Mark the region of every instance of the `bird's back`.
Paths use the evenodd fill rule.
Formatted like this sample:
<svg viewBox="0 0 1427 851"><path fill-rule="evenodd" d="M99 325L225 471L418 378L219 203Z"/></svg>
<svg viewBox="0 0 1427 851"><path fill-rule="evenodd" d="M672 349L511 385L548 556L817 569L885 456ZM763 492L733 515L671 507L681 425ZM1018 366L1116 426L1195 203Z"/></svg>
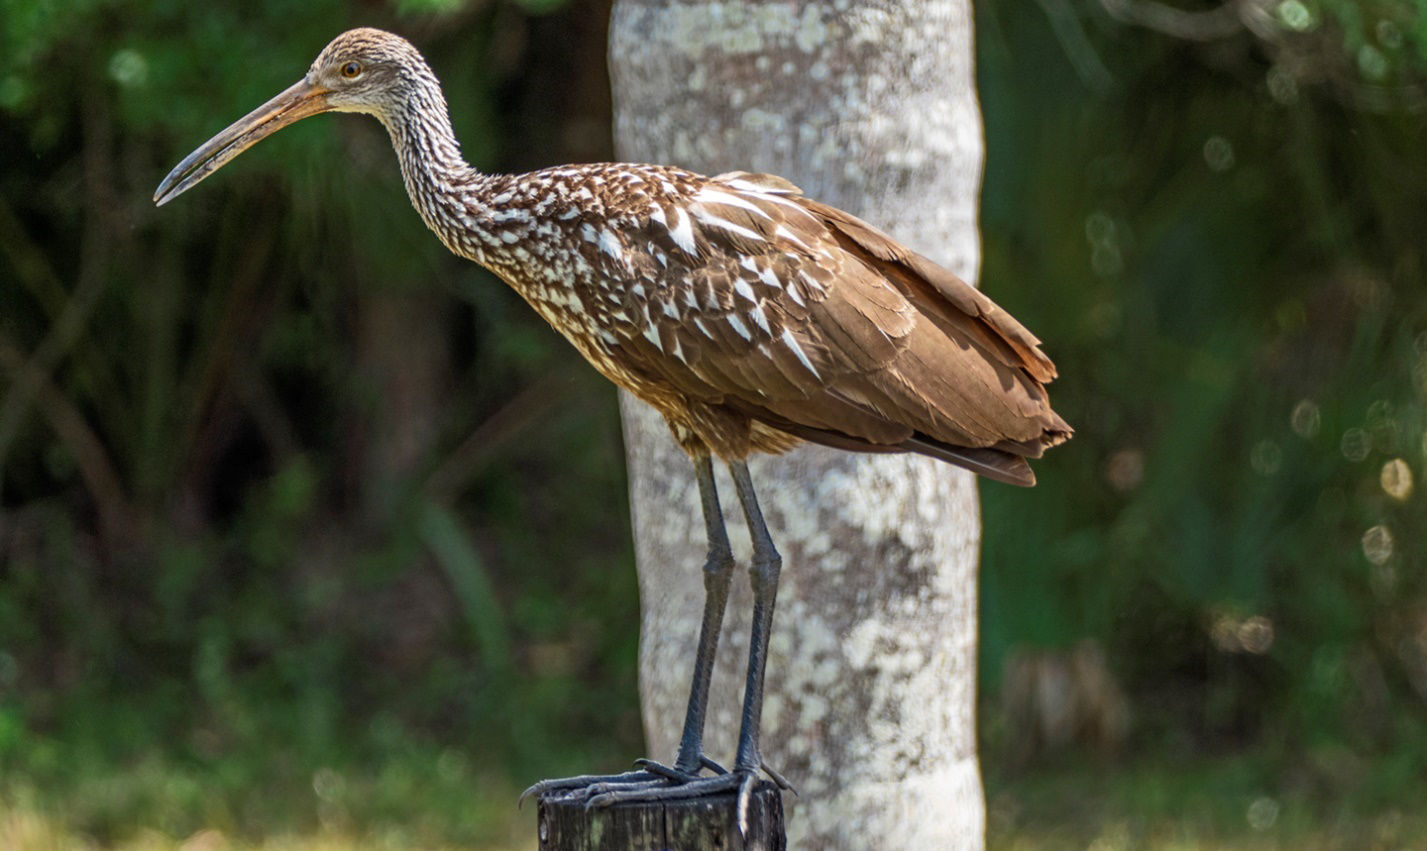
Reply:
<svg viewBox="0 0 1427 851"><path fill-rule="evenodd" d="M558 168L510 178L485 193L494 230L468 254L503 276L604 374L661 410L686 448L740 459L752 451L781 451L801 440L861 451L917 451L1020 485L1035 481L1025 460L1068 438L1072 430L1051 408L1045 387L1056 371L1032 334L978 290L854 216L807 199L781 178L740 173L706 177L667 167L604 164Z"/></svg>

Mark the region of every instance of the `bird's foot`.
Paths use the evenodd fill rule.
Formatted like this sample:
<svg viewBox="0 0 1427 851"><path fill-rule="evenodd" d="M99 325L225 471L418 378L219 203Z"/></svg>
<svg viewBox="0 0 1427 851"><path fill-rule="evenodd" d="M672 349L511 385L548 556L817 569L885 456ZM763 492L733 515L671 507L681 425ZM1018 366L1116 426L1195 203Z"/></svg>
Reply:
<svg viewBox="0 0 1427 851"><path fill-rule="evenodd" d="M635 761L636 770L612 775L587 775L541 781L526 789L520 797L521 804L529 796L549 797L564 803L581 802L588 807L600 807L629 802L645 803L678 800L723 794L737 790L737 812L740 829L746 832L748 807L752 792L757 784L759 771L751 769L740 769L730 772L706 756L700 756L700 769L694 772L664 765L648 758ZM768 776L779 790L797 793L785 778L766 764L760 762L761 771ZM713 773L709 776L701 775L704 769Z"/></svg>
<svg viewBox="0 0 1427 851"><path fill-rule="evenodd" d="M681 782L614 784L595 789L584 799L586 807L603 807L625 803L653 803L723 795L736 791L736 817L740 834L746 836L748 832L748 816L753 793L759 782L759 770L737 768L733 771L698 777ZM780 790L792 791L784 778L764 765L762 770L766 771Z"/></svg>
<svg viewBox="0 0 1427 851"><path fill-rule="evenodd" d="M563 801L587 801L607 792L682 785L698 780L702 770L707 769L718 775L727 775L727 770L706 756L700 756L700 767L692 772L675 767L667 766L651 759L640 759L635 761L636 770L610 775L586 775L540 781L527 788L520 796L518 805L531 796L540 797L551 796Z"/></svg>
<svg viewBox="0 0 1427 851"><path fill-rule="evenodd" d="M643 758L635 761L635 765L649 772L663 776L677 783L687 783L698 778L697 775L691 775L676 768L671 768L649 759ZM797 791L784 776L760 759L760 769L774 784L781 791L787 791L797 795ZM706 756L700 755L701 768L711 771L715 776L729 774L728 770Z"/></svg>
<svg viewBox="0 0 1427 851"><path fill-rule="evenodd" d="M723 794L738 788L747 780L757 780L752 771L733 771L735 772L695 777L683 782L674 782L661 778L661 782L610 785L599 789L592 789L584 801L587 807L603 807L621 803L635 802L644 803L679 800Z"/></svg>

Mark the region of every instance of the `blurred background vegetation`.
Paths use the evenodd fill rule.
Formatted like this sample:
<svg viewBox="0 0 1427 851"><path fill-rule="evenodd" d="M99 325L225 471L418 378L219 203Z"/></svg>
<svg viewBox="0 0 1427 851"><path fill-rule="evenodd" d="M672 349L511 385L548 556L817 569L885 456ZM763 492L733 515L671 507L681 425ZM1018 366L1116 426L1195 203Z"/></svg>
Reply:
<svg viewBox="0 0 1427 851"><path fill-rule="evenodd" d="M0 0L0 846L525 847L532 831L512 807L517 788L540 776L618 765L642 750L634 679L638 613L614 393L501 284L444 251L409 208L383 130L368 119L329 117L280 133L162 212L148 200L160 177L188 150L295 79L332 35L355 24L389 27L415 40L443 79L468 159L492 171L610 158L604 0L330 0L197 4L158 0ZM982 729L993 847L1400 847L1427 842L1427 597L1421 481L1427 456L1427 306L1420 218L1427 193L1427 10L1419 0L1238 0L1225 4L1128 0L976 3L988 159L983 200L984 288L1043 337L1062 370L1055 397L1078 439L1040 464L1036 490L984 486Z"/></svg>

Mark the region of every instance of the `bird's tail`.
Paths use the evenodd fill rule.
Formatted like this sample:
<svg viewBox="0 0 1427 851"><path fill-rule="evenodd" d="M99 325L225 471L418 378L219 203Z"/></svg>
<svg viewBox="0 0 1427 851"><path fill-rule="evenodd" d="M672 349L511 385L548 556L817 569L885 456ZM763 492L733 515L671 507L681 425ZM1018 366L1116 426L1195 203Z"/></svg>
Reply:
<svg viewBox="0 0 1427 851"><path fill-rule="evenodd" d="M901 448L950 463L991 479L1016 486L1030 487L1035 484L1035 475L1024 457L994 448L972 448L953 446L922 435L918 435L900 444Z"/></svg>

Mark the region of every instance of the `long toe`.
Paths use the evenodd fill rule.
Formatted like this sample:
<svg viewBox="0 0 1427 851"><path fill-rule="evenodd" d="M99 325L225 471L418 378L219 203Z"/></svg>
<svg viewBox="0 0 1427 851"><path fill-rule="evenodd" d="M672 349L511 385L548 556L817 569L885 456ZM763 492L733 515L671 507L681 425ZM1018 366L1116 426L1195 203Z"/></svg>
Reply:
<svg viewBox="0 0 1427 851"><path fill-rule="evenodd" d="M681 769L676 766L667 766L651 759L643 758L635 761L637 767L647 772L661 776L674 783L682 784L698 779L698 771L690 772ZM726 773L720 769L715 773Z"/></svg>
<svg viewBox="0 0 1427 851"><path fill-rule="evenodd" d="M741 788L740 803L746 810L747 790L752 788L757 772L744 769L731 772L705 756L700 756L700 766L692 772L648 759L635 760L636 770L613 775L583 775L559 779L543 780L532 785L521 794L519 804L531 797L550 799L565 802L584 802L588 806L603 806L626 801L643 801L678 800L724 793ZM765 764L761 767L781 790L792 789L784 778ZM713 776L701 775L704 770L714 772Z"/></svg>
<svg viewBox="0 0 1427 851"><path fill-rule="evenodd" d="M739 785L736 806L737 819L740 835L746 836L748 831L748 815L753 789L757 786L757 772L748 772Z"/></svg>
<svg viewBox="0 0 1427 851"><path fill-rule="evenodd" d="M761 769L774 783L780 790L790 792L797 796L797 791L783 775L770 766L765 761L761 763Z"/></svg>
<svg viewBox="0 0 1427 851"><path fill-rule="evenodd" d="M590 797L586 802L587 807L600 807L630 802L652 803L662 801L678 800L723 794L739 788L744 778L739 774L725 774L711 777L701 777L683 784L671 785L613 788Z"/></svg>
<svg viewBox="0 0 1427 851"><path fill-rule="evenodd" d="M586 808L603 807L631 803L647 804L719 796L736 793L735 809L738 828L741 835L746 836L748 832L749 814L753 795L760 783L757 772L740 769L730 773L698 778L677 785L661 784L627 784L607 786L584 799Z"/></svg>
<svg viewBox="0 0 1427 851"><path fill-rule="evenodd" d="M661 778L646 771L638 770L611 775L582 775L566 778L542 780L525 789L518 799L518 806L522 805L526 799L533 796L538 798L549 795L570 796L593 786L609 786L623 784L647 783Z"/></svg>

